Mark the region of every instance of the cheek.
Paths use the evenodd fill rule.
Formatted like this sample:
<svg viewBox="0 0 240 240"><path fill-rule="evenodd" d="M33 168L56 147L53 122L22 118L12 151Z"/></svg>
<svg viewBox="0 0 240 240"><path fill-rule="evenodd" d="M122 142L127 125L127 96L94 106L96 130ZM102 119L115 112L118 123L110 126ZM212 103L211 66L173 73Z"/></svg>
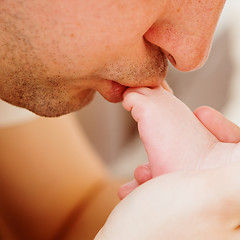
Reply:
<svg viewBox="0 0 240 240"><path fill-rule="evenodd" d="M48 1L44 0L40 7L40 4L31 6L31 25L26 28L31 30L28 33L31 39L31 43L42 62L46 64L53 74L75 75L75 77L88 75L112 61L128 51L141 39L157 15L158 11L152 7L154 1L138 0L124 0L116 2L116 0L105 0L98 2L91 0L87 3L84 1L71 1L60 0L58 5Z"/></svg>
<svg viewBox="0 0 240 240"><path fill-rule="evenodd" d="M68 9L71 14L66 15L66 12L60 12L58 18L58 26L53 29L56 29L52 40L57 37L58 50L55 46L56 51L66 56L66 58L79 61L77 64L84 64L83 68L87 68L86 64L91 65L91 71L99 64L102 66L113 59L114 57L118 56L120 52L124 52L129 49L141 39L146 31L152 23L154 18L156 18L157 11L152 11L152 5L146 1L138 0L129 1L125 0L116 3L116 0L104 1L104 4L95 4L94 7L89 4L83 4L74 12L70 8ZM50 29L51 32L52 27Z"/></svg>

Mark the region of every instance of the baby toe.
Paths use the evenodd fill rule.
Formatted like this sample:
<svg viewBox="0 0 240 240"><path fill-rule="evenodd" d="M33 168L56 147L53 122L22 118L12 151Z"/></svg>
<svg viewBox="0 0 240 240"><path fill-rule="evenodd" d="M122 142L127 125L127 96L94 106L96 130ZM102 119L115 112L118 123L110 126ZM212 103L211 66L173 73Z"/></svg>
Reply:
<svg viewBox="0 0 240 240"><path fill-rule="evenodd" d="M123 199L129 194L136 188L140 185L134 180L132 181L127 183L121 186L120 187L118 191L118 195L121 200Z"/></svg>
<svg viewBox="0 0 240 240"><path fill-rule="evenodd" d="M142 184L150 180L151 178L152 180L152 173L150 168L149 163L146 163L146 164L138 166L135 170L134 175L135 180L140 184Z"/></svg>

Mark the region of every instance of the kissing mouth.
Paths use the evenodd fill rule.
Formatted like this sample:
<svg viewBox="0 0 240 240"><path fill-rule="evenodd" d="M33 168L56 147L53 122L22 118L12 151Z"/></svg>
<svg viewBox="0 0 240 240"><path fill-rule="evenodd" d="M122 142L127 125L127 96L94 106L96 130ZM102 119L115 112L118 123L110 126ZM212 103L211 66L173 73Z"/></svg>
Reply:
<svg viewBox="0 0 240 240"><path fill-rule="evenodd" d="M106 86L104 89L98 91L106 100L112 103L117 103L122 101L123 99L123 94L128 87L120 84L120 83L110 80L104 80L106 83L105 82Z"/></svg>
<svg viewBox="0 0 240 240"><path fill-rule="evenodd" d="M95 86L94 89L98 91L107 101L115 103L123 100L122 96L125 90L129 87L137 88L140 87L147 87L152 88L159 87L165 79L167 72L168 65L168 61L166 56L162 50L158 48L158 52L154 57L146 59L145 63L139 63L141 64L133 63L119 63L114 65L110 65L99 75L98 82Z"/></svg>

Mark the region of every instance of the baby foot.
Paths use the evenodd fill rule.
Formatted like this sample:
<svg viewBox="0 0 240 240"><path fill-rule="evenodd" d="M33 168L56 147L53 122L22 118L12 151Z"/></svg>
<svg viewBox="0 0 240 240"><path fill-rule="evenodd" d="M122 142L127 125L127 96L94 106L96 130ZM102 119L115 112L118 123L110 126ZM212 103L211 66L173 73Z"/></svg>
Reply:
<svg viewBox="0 0 240 240"><path fill-rule="evenodd" d="M152 176L155 177L168 172L186 170L203 168L203 165L206 165L206 156L216 145L219 141L205 128L188 107L170 93L161 88L152 89L146 88L128 89L124 95L123 105L126 110L131 111L133 118L138 122L139 135L143 142L148 155ZM212 162L208 164L213 164L215 167L215 163Z"/></svg>
<svg viewBox="0 0 240 240"><path fill-rule="evenodd" d="M188 169L197 165L200 169L217 167L240 159L240 149L239 144L232 144L240 142L240 128L227 119L221 114L215 110L209 107L200 107L194 111L195 117L185 105L171 95L161 95L161 102L152 103L156 112L151 113L154 115L154 119L159 121L155 132L153 132L155 138L157 138L157 143L167 146L172 146L171 140L180 136L180 141L185 141L188 147L188 154L180 155L185 152L177 148L181 148L182 144L174 146L175 151L169 152L170 158L174 164L177 163L182 162L182 158L189 156L191 159L184 162L198 162L198 164L190 164L182 168ZM121 200L137 187L152 178L152 170L157 176L165 172L158 168L158 161L165 161L166 172L170 171L181 170L174 166L169 165L168 159L164 159L160 148L155 143L157 151L152 154L154 156L150 160L151 166L148 164L136 168L134 176L135 180L129 184L126 184L119 189L119 196ZM147 115L144 108L149 107L149 103L155 100L151 98L153 91L138 89L133 89L126 92L123 104L127 110L132 110L132 113L139 125L143 128L146 121L149 125L150 129L155 127L155 125L150 125L152 119L144 119ZM192 151L192 145L197 141L209 141L209 139L213 142L211 151L206 150L205 157L198 159L198 155L194 155L199 151ZM175 117L182 116L182 120L185 119L182 130L175 126L172 127L177 131L171 133L174 135L164 134L164 131L170 128L173 120L168 121L168 116L172 117L176 114L175 107L178 108L178 115ZM140 133L150 157L151 155L151 136L140 131ZM160 107L166 107L172 101L174 105L168 114L168 108L165 108L164 114L160 120L159 119L158 114L162 111ZM197 130L199 126L200 122L204 127L199 129L195 138L189 138L188 132L191 132L193 127ZM203 140L206 133L202 135L202 132L207 132L208 137L210 133L210 138ZM157 137L159 132L166 138ZM155 94L162 94L162 92L158 90ZM163 124L166 128L158 128ZM217 138L212 138L211 133ZM159 106L156 110L156 103ZM145 100L149 97L149 102ZM191 122L192 118L195 121ZM164 103L168 100L167 104ZM195 123L199 120L198 124Z"/></svg>

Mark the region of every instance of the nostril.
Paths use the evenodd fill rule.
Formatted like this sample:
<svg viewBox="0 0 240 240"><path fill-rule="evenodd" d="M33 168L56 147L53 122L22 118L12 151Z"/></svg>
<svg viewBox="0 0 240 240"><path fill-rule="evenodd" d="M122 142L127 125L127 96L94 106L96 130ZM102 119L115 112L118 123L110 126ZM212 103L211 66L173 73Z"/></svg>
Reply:
<svg viewBox="0 0 240 240"><path fill-rule="evenodd" d="M161 49L164 54L168 59L173 66L176 67L176 63L177 65L175 58L167 51L163 49Z"/></svg>
<svg viewBox="0 0 240 240"><path fill-rule="evenodd" d="M166 55L169 60L173 66L176 66L176 61L172 55L168 53L166 54L168 55Z"/></svg>

